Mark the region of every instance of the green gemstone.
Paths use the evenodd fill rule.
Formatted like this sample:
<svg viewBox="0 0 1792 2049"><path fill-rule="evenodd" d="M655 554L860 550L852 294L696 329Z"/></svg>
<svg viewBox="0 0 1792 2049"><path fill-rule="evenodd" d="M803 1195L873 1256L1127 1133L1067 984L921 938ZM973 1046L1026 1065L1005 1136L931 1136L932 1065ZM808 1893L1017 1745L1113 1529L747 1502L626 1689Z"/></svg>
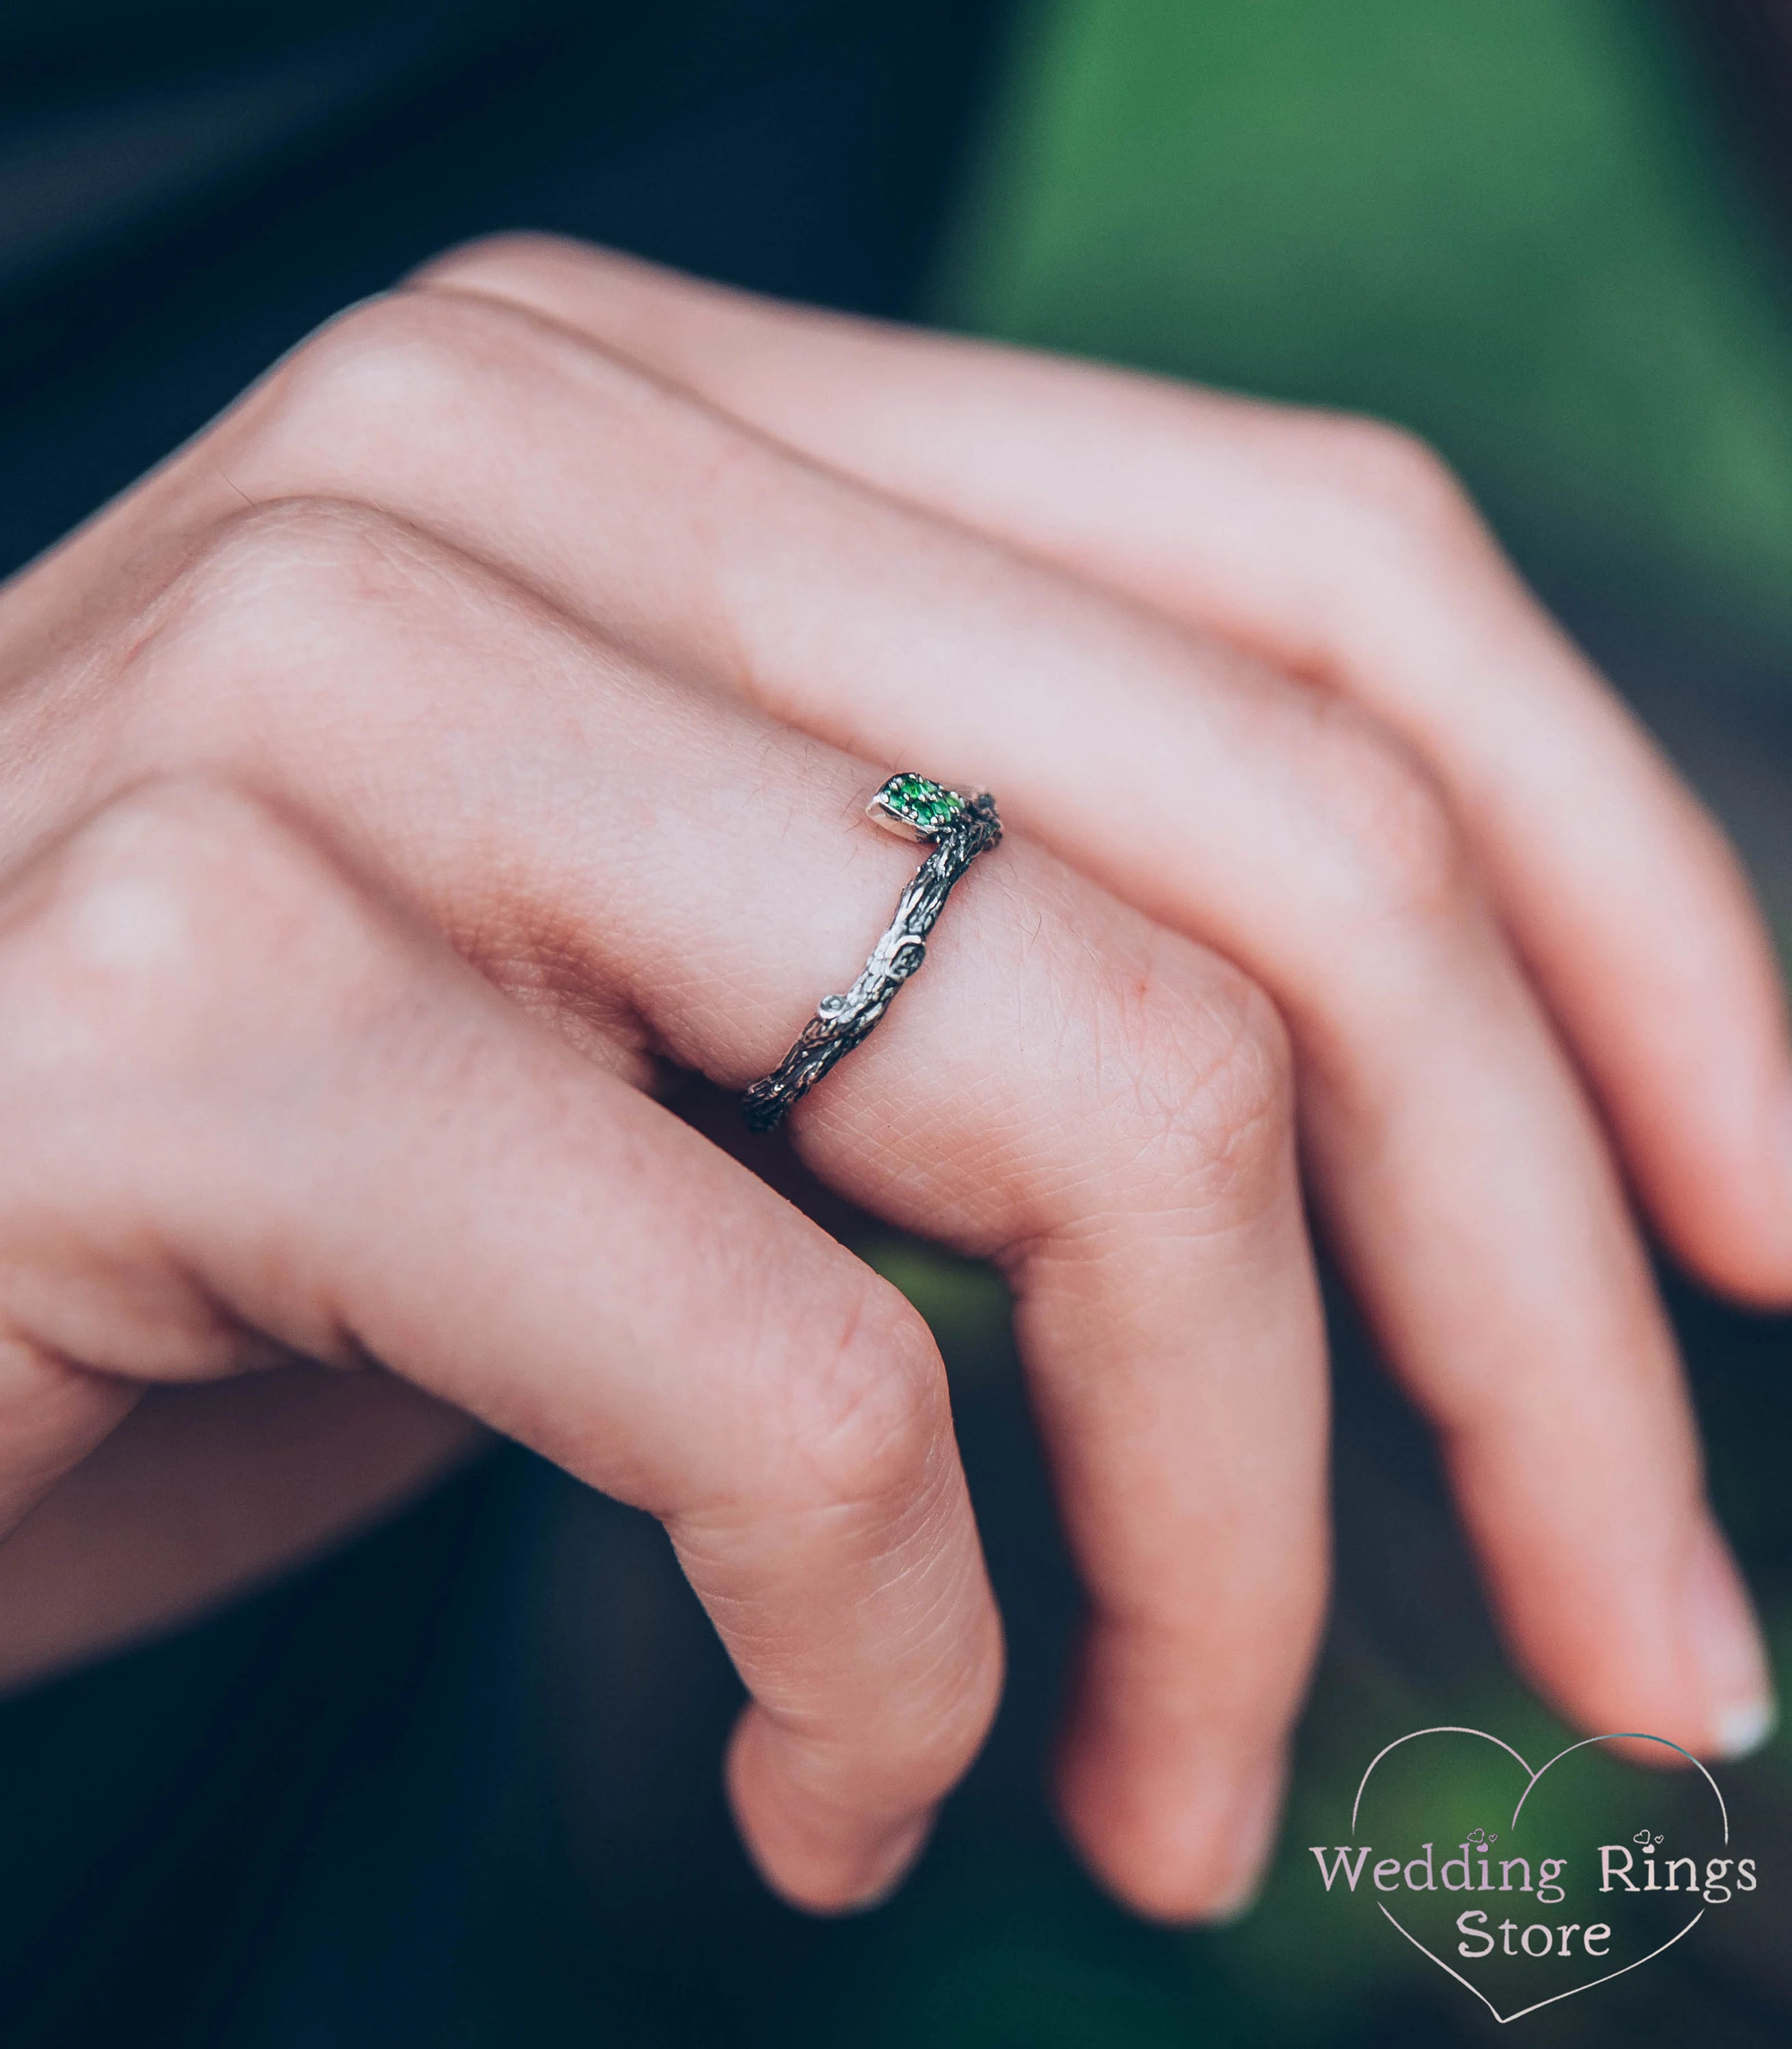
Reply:
<svg viewBox="0 0 1792 2049"><path fill-rule="evenodd" d="M880 810L904 822L920 834L929 834L957 818L964 803L956 792L924 776L905 772L890 778L873 799L873 811Z"/></svg>

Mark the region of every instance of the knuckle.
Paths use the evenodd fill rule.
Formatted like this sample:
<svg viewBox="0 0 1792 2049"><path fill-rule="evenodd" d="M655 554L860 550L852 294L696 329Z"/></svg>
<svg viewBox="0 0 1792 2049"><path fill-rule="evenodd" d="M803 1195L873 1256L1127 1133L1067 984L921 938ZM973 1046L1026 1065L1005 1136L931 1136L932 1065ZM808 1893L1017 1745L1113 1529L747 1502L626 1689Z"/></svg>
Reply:
<svg viewBox="0 0 1792 2049"><path fill-rule="evenodd" d="M1465 505L1467 497L1448 464L1426 441L1402 426L1364 415L1327 416L1315 426L1314 448L1322 466L1360 503L1378 506L1398 516L1421 523Z"/></svg>
<svg viewBox="0 0 1792 2049"><path fill-rule="evenodd" d="M513 269L523 259L492 252L435 270L428 282L458 290L401 290L362 302L321 329L280 367L253 406L253 436L259 470L278 477L301 477L325 490L375 470L400 480L441 448L464 447L487 433L516 432L517 395L567 383L585 411L612 409L657 388L643 372L547 321L524 303L497 292L501 262Z"/></svg>
<svg viewBox="0 0 1792 2049"><path fill-rule="evenodd" d="M1311 786L1317 827L1326 845L1326 857L1313 865L1338 914L1355 933L1370 927L1432 925L1457 919L1475 895L1473 863L1448 797L1432 775L1404 742L1336 699L1327 699L1322 711L1325 729Z"/></svg>
<svg viewBox="0 0 1792 2049"><path fill-rule="evenodd" d="M924 1321L892 1286L867 1272L840 1314L785 1374L783 1426L792 1487L802 1498L834 1508L857 1508L879 1523L915 1507L939 1468L950 1433L943 1367Z"/></svg>
<svg viewBox="0 0 1792 2049"><path fill-rule="evenodd" d="M403 289L355 306L318 331L276 371L248 410L251 475L326 494L356 488L370 477L380 494L425 506L430 519L450 518L465 478L448 473L442 452L531 441L540 457L568 414L624 438L638 423L682 422L687 432L757 446L748 434L721 434L717 420L631 358L537 310L523 287L552 259L565 268L578 245L519 237L433 266L419 284L455 289ZM616 261L586 251L578 262L582 282L612 274ZM563 410L531 437L549 400Z"/></svg>
<svg viewBox="0 0 1792 2049"><path fill-rule="evenodd" d="M1428 562L1485 554L1488 544L1481 520L1467 492L1445 460L1425 440L1402 426L1362 415L1324 417L1312 429L1309 448L1322 480L1335 493L1358 534L1358 554L1380 552L1397 564L1409 566L1415 556Z"/></svg>
<svg viewBox="0 0 1792 2049"><path fill-rule="evenodd" d="M604 253L573 239L542 231L513 231L480 236L449 248L424 266L417 278L424 283L476 290L488 284L496 286L545 265L590 264L601 260Z"/></svg>
<svg viewBox="0 0 1792 2049"><path fill-rule="evenodd" d="M1294 1066L1286 1029L1272 1001L1246 974L1168 933L1158 939L1149 972L1134 983L1136 1015L1118 1044L1121 1051L1100 1114L1111 1133L1117 1110L1129 1118L1134 1141L1125 1163L1130 1181L1143 1166L1156 1168L1152 1180L1186 1196L1198 1188L1209 1200L1242 1198L1276 1174L1287 1157L1294 1122Z"/></svg>
<svg viewBox="0 0 1792 2049"><path fill-rule="evenodd" d="M206 531L184 572L173 582L150 640L247 628L271 616L284 627L297 609L313 616L362 594L391 564L405 529L374 507L356 500L301 494L231 514Z"/></svg>
<svg viewBox="0 0 1792 2049"><path fill-rule="evenodd" d="M1207 1045L1201 1048L1199 1071L1209 1115L1227 1136L1227 1150L1236 1153L1245 1144L1258 1156L1280 1153L1293 1127L1295 1086L1292 1052L1285 1027L1273 1001L1257 985L1239 973L1226 977L1223 997L1209 997L1210 1014L1216 1019Z"/></svg>
<svg viewBox="0 0 1792 2049"><path fill-rule="evenodd" d="M234 513L208 530L120 657L116 702L126 733L145 743L127 758L155 760L165 752L172 730L193 737L201 760L228 752L230 738L258 730L264 678L289 690L301 674L308 689L327 693L350 671L377 678L402 673L390 657L389 629L419 607L472 588L472 573L447 550L373 507L354 500L301 495ZM383 659L362 664L349 658L377 646ZM147 724L140 732L130 723L134 709Z"/></svg>
<svg viewBox="0 0 1792 2049"><path fill-rule="evenodd" d="M117 1048L128 1045L133 1071L142 1074L201 1057L241 1029L244 1000L269 996L308 970L320 896L316 873L290 833L258 800L221 782L189 776L147 783L119 796L90 818L23 879L3 920L8 1036L13 1056L35 1068L115 1068Z"/></svg>
<svg viewBox="0 0 1792 2049"><path fill-rule="evenodd" d="M395 423L420 434L443 416L464 416L469 383L496 363L513 358L526 325L513 310L495 301L476 301L438 294L398 291L369 299L340 314L312 336L274 375L261 414L262 437L297 449L360 455L367 440L389 437Z"/></svg>

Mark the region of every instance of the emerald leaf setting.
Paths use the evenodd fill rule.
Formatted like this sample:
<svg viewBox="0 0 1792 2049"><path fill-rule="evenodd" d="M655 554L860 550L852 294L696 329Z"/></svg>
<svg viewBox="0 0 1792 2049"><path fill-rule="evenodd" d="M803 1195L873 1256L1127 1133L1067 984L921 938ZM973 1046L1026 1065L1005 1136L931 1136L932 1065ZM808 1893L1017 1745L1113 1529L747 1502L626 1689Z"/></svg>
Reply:
<svg viewBox="0 0 1792 2049"><path fill-rule="evenodd" d="M880 825L917 840L931 840L964 817L968 801L959 793L922 775L903 772L890 777L873 797L866 808L868 815Z"/></svg>

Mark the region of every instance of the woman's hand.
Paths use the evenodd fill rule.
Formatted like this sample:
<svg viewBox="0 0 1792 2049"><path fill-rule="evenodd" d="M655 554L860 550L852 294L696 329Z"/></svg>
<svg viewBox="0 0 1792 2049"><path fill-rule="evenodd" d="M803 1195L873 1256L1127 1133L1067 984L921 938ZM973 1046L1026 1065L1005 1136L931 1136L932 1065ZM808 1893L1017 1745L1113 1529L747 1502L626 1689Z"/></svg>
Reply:
<svg viewBox="0 0 1792 2049"><path fill-rule="evenodd" d="M1740 876L1714 830L1519 590L1438 472L1385 430L1246 406L1075 367L767 308L576 247L531 243L475 247L315 337L221 422L0 598L0 1115L5 1382L0 1515L20 1518L154 1384L200 1382L276 1359L382 1365L420 1394L387 1409L394 1487L454 1454L463 1411L662 1517L754 1696L729 1763L737 1810L772 1882L811 1905L848 1905L890 1883L982 1736L999 1683L999 1644L932 1345L900 1298L646 1093L661 1055L733 1087L773 1066L818 996L856 973L913 862L856 814L892 766L997 791L1011 836L966 880L890 1021L795 1114L794 1141L822 1180L887 1219L1004 1266L1092 1618L1061 1779L1070 1826L1110 1884L1150 1911L1215 1914L1248 1895L1265 1846L1324 1595L1323 1340L1293 1159L1297 1125L1319 1211L1395 1366L1432 1419L1516 1654L1567 1713L1721 1752L1760 1732L1767 1683L1745 1598L1705 1503L1683 1386L1606 1131L1668 1238L1709 1280L1760 1301L1792 1296L1792 1102L1775 976ZM40 1586L58 1557L53 1493L10 1546ZM276 1510L231 1551L244 1571L292 1544ZM0 1563L0 1620L25 1596Z"/></svg>

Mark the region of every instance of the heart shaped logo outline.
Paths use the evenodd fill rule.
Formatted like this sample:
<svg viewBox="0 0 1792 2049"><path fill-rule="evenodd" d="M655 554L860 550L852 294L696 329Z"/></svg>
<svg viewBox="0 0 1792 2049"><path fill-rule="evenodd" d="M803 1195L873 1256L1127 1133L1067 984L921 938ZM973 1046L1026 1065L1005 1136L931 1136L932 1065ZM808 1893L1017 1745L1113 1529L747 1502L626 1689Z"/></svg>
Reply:
<svg viewBox="0 0 1792 2049"><path fill-rule="evenodd" d="M1506 1752L1527 1774L1527 1783L1514 1810L1510 1826L1514 1828L1525 1803L1539 1781L1557 1763L1578 1750L1594 1744L1622 1740L1655 1743L1677 1752L1701 1773L1716 1798L1722 1822L1724 1845L1728 1845L1730 1831L1727 1807L1715 1779L1700 1759L1671 1740L1644 1732L1615 1732L1582 1739L1561 1749L1535 1771L1513 1746L1483 1730L1459 1725L1443 1725L1413 1732L1386 1745L1368 1764L1359 1786L1351 1812L1351 1836L1355 1837L1362 1798L1372 1775L1382 1759L1405 1744L1436 1734L1464 1734L1478 1737ZM1378 1900L1378 1909L1405 1938L1440 1969L1472 1993L1502 2026L1635 1970L1676 1944L1705 1918L1703 1907L1681 1930L1647 1954L1600 1977L1570 1988L1510 2014L1502 2014L1484 1993L1421 1942Z"/></svg>

